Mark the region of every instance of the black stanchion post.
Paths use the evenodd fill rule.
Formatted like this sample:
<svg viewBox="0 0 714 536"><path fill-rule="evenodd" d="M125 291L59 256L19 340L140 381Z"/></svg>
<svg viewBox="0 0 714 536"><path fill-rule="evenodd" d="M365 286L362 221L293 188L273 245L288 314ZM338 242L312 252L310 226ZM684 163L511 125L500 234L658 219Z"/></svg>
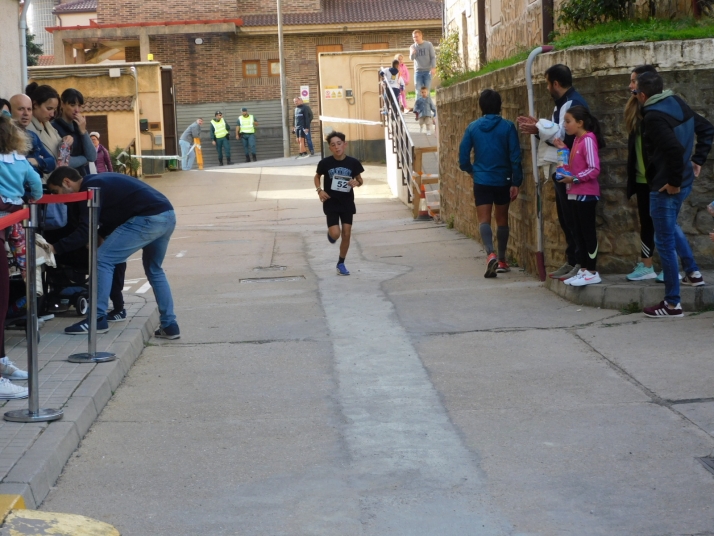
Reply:
<svg viewBox="0 0 714 536"><path fill-rule="evenodd" d="M88 352L69 355L68 361L76 363L98 363L111 361L116 359L116 354L108 352L96 352L97 311L97 261L98 239L98 218L100 203L100 188L95 187L87 189L92 193L92 197L88 200L89 214L89 310Z"/></svg>
<svg viewBox="0 0 714 536"><path fill-rule="evenodd" d="M28 409L9 411L4 414L4 419L13 422L44 422L60 419L64 412L60 409L39 409L39 402L38 332L36 270L36 251L35 230L37 223L37 205L32 203L29 207L30 212L29 219L23 221L26 235L26 290L27 324L26 331L27 339L28 373L29 405Z"/></svg>

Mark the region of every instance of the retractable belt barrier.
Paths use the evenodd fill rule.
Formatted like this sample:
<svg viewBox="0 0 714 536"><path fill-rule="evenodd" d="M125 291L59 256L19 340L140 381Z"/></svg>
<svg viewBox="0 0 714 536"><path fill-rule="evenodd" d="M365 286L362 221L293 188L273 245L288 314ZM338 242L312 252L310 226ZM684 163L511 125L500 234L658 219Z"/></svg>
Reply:
<svg viewBox="0 0 714 536"><path fill-rule="evenodd" d="M26 231L26 276L27 328L28 382L29 400L28 409L9 411L4 414L4 420L15 422L44 422L60 419L63 415L62 409L40 409L39 404L38 328L36 265L36 248L35 231L38 226L38 204L48 204L87 201L89 208L89 315L88 352L70 355L68 360L77 363L96 363L110 361L116 359L116 354L96 351L97 271L98 227L98 213L100 205L99 188L89 188L87 192L46 195L17 212L0 218L0 230L22 221Z"/></svg>

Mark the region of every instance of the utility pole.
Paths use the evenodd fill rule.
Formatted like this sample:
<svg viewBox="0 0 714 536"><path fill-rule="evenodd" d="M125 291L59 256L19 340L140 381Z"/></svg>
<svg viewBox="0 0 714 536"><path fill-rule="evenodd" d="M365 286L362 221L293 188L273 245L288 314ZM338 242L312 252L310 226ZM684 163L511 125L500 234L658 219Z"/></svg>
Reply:
<svg viewBox="0 0 714 536"><path fill-rule="evenodd" d="M279 47L280 75L281 110L282 114L283 147L284 157L290 157L290 146L288 128L287 124L288 120L286 86L285 65L283 39L282 22L282 0L277 0L277 6L278 33Z"/></svg>

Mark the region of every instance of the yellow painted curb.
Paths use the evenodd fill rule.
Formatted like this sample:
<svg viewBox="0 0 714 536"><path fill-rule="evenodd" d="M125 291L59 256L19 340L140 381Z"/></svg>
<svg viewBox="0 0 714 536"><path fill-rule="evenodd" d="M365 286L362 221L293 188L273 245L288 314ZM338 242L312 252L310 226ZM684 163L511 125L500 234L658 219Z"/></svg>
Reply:
<svg viewBox="0 0 714 536"><path fill-rule="evenodd" d="M14 510L6 517L2 533L12 536L121 536L118 530L109 524L91 519L81 515L57 513L32 510Z"/></svg>
<svg viewBox="0 0 714 536"><path fill-rule="evenodd" d="M11 494L0 494L0 524L7 517L11 510L16 509L24 509L25 507L24 499L21 495Z"/></svg>

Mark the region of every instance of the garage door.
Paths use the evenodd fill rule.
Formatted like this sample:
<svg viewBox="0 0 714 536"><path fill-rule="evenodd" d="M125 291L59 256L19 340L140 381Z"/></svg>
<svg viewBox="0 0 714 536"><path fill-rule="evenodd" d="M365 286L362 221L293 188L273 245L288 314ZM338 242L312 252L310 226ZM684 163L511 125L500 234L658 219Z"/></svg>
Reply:
<svg viewBox="0 0 714 536"><path fill-rule="evenodd" d="M213 103L193 105L177 105L177 129L179 137L191 123L199 117L204 119L201 137L204 161L204 167L218 166L217 152L210 139L210 126L209 121L214 118L215 111L221 111L226 122L230 126L231 134L230 144L233 163L245 162L244 152L241 141L235 139L235 126L242 107L246 107L260 124L256 129L256 136L257 156L259 160L283 157L283 148L280 100L268 100L264 101L248 101L229 103Z"/></svg>

